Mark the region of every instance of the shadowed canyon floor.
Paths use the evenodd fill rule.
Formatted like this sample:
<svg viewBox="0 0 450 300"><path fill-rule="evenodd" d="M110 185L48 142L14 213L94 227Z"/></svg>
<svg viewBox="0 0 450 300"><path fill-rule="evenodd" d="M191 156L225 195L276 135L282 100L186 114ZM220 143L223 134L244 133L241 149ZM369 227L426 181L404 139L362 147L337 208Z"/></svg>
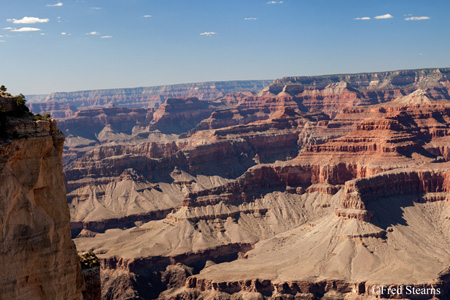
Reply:
<svg viewBox="0 0 450 300"><path fill-rule="evenodd" d="M405 288L401 297L411 299L447 298L450 276L450 230L450 173L449 150L450 122L449 69L429 69L378 73L282 78L257 93L241 92L211 99L170 98L157 108L121 107L99 108L79 111L72 117L59 120L59 127L67 136L63 158L74 241L80 251L92 250L101 258L103 299L376 299L376 286L408 286L420 292L408 294Z"/></svg>

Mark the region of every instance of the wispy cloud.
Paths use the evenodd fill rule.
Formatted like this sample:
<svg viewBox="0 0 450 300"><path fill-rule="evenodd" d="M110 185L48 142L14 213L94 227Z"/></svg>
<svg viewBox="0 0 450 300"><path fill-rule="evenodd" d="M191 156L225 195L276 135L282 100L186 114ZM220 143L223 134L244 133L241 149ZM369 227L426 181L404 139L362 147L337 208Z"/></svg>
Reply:
<svg viewBox="0 0 450 300"><path fill-rule="evenodd" d="M48 4L45 6L52 7L59 7L63 6L63 3L61 2L59 2L55 4Z"/></svg>
<svg viewBox="0 0 450 300"><path fill-rule="evenodd" d="M11 30L15 28L10 27L5 27L1 29L6 30Z"/></svg>
<svg viewBox="0 0 450 300"><path fill-rule="evenodd" d="M145 15L142 17L147 18L151 18L153 16L151 15Z"/></svg>
<svg viewBox="0 0 450 300"><path fill-rule="evenodd" d="M26 16L21 19L7 19L7 21L12 22L15 24L30 24L41 23L45 23L49 21L49 19L48 18L42 19L35 17L28 17Z"/></svg>
<svg viewBox="0 0 450 300"><path fill-rule="evenodd" d="M354 20L371 20L371 18L369 17L360 17L358 18L354 18Z"/></svg>
<svg viewBox="0 0 450 300"><path fill-rule="evenodd" d="M70 36L71 34L72 33L62 32L61 31L61 35L63 35L66 36L64 35Z"/></svg>
<svg viewBox="0 0 450 300"><path fill-rule="evenodd" d="M383 15L375 16L375 19L390 19L394 17L390 14L387 14Z"/></svg>
<svg viewBox="0 0 450 300"><path fill-rule="evenodd" d="M91 32L85 34L87 35L99 35L99 32L93 31Z"/></svg>
<svg viewBox="0 0 450 300"><path fill-rule="evenodd" d="M252 21L257 20L257 18L249 17L248 18L244 18L244 20L248 21Z"/></svg>
<svg viewBox="0 0 450 300"><path fill-rule="evenodd" d="M107 39L112 38L112 36L101 36L102 39Z"/></svg>
<svg viewBox="0 0 450 300"><path fill-rule="evenodd" d="M57 18L57 22L60 23L61 21L61 17L59 15Z"/></svg>
<svg viewBox="0 0 450 300"><path fill-rule="evenodd" d="M284 1L268 1L267 4L280 4L284 3Z"/></svg>
<svg viewBox="0 0 450 300"><path fill-rule="evenodd" d="M40 33L40 35L45 36L47 34L45 33Z"/></svg>
<svg viewBox="0 0 450 300"><path fill-rule="evenodd" d="M5 40L0 40L0 43L5 42Z"/></svg>
<svg viewBox="0 0 450 300"><path fill-rule="evenodd" d="M91 7L92 10L100 10L103 8L99 7Z"/></svg>
<svg viewBox="0 0 450 300"><path fill-rule="evenodd" d="M23 28L15 29L16 28L10 30L13 32L29 32L38 31L42 30L40 28L28 27L21 27Z"/></svg>
<svg viewBox="0 0 450 300"><path fill-rule="evenodd" d="M200 35L205 36L211 36L217 34L216 32L202 32L204 33L200 33Z"/></svg>
<svg viewBox="0 0 450 300"><path fill-rule="evenodd" d="M431 18L427 16L422 16L420 17L408 17L404 19L407 21L411 21L424 20L428 20Z"/></svg>

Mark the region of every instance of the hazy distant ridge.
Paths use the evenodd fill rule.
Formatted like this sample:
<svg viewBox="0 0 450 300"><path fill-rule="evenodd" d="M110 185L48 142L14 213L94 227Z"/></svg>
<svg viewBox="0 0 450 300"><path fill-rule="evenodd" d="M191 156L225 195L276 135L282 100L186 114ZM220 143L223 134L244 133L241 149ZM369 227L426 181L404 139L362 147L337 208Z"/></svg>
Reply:
<svg viewBox="0 0 450 300"><path fill-rule="evenodd" d="M67 92L55 92L48 95L27 95L26 97L29 103L58 101L67 103L76 107L83 106L101 106L109 104L116 104L124 105L128 107L141 107L145 102L156 103L163 103L166 97L195 96L202 100L208 100L217 98L229 93L244 91L249 91L258 92L266 86L270 84L273 80L248 80L244 81L224 81L195 83L168 85L145 87L108 89L90 90Z"/></svg>

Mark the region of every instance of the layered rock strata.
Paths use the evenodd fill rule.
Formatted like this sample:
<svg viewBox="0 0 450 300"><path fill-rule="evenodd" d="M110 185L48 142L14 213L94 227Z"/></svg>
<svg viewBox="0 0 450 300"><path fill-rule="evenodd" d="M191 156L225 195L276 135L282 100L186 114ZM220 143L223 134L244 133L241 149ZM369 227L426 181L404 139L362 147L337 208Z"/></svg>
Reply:
<svg viewBox="0 0 450 300"><path fill-rule="evenodd" d="M257 96L242 94L230 95L206 106L185 98L186 111L175 108L183 106L183 99L172 100L161 106L147 126L136 126L120 141L99 141L66 165L69 197L77 246L82 250L95 250L102 262L103 292L107 299L119 299L125 295L138 298L185 299L209 298L232 299L255 297L259 299L324 298L360 297L364 299L378 296L370 294L376 285L407 285L415 288L440 289L445 298L447 280L445 268L449 263L447 247L447 191L444 187L450 115L449 106L442 88L437 94L437 86L446 80L445 74L441 71L414 71L414 82L394 80L391 73L380 79L383 83L368 85L343 83L345 75L319 85L310 81L311 88L285 81L278 91L275 83ZM185 127L179 127L184 119L196 120ZM212 112L206 117L201 113L211 108ZM166 124L159 129L153 126L159 122ZM432 231L432 237L419 239ZM317 108L325 112L311 111Z"/></svg>
<svg viewBox="0 0 450 300"><path fill-rule="evenodd" d="M449 89L449 79L450 69L446 68L434 69L410 70L385 72L316 76L287 77L276 80L258 95L268 97L278 97L287 94L303 104L307 109L318 109L323 111L332 116L339 112L342 108L349 106L374 104L387 102L409 94L418 89L426 90L434 99L445 99L450 100Z"/></svg>
<svg viewBox="0 0 450 300"><path fill-rule="evenodd" d="M81 292L84 285L79 262L75 247L70 237L70 218L66 195L62 166L62 155L64 136L57 128L55 120L41 121L33 121L26 108L17 104L16 97L4 98L0 96L0 103L7 101L14 101L13 109L0 113L1 120L0 155L0 232L0 260L3 270L0 280L1 284L0 299L81 299Z"/></svg>

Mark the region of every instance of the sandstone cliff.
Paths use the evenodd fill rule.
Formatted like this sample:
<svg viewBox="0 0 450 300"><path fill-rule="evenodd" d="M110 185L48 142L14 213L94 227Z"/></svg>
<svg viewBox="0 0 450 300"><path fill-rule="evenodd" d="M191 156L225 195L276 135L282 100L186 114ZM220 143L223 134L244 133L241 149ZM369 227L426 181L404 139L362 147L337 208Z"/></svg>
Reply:
<svg viewBox="0 0 450 300"><path fill-rule="evenodd" d="M0 113L1 132L0 141L0 238L0 263L2 267L0 299L81 299L83 284L79 261L74 244L71 240L69 224L70 219L62 170L62 155L64 136L57 128L55 119L34 122L25 107L16 105L13 109ZM9 101L16 103L17 97L4 98L0 94L0 102Z"/></svg>

